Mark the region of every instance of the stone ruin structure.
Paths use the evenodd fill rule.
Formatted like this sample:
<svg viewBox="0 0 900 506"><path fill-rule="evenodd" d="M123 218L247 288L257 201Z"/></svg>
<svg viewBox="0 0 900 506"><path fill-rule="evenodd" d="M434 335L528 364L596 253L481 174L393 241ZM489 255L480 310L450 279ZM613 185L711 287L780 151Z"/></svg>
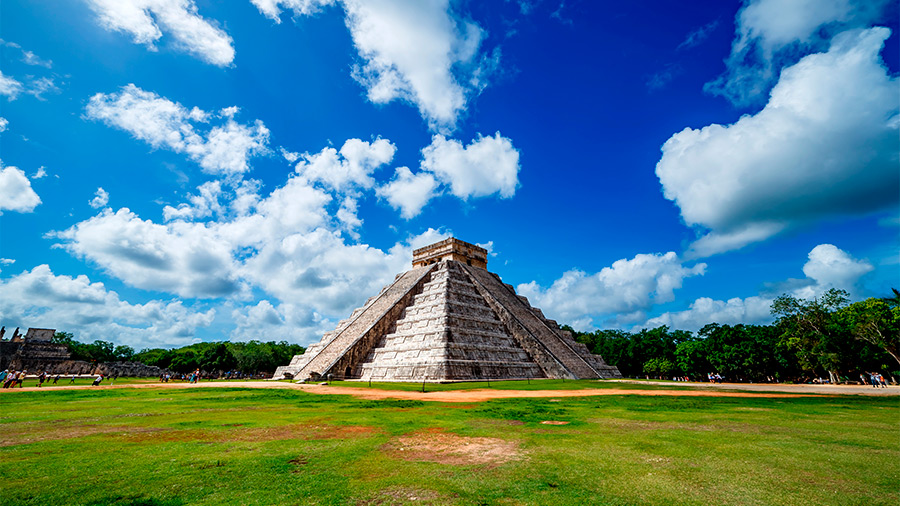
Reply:
<svg viewBox="0 0 900 506"><path fill-rule="evenodd" d="M36 374L42 371L66 375L76 374L80 375L93 374L116 375L126 377L155 377L170 371L157 367L135 362L120 362L94 363L81 360L71 360L71 356L66 345L51 342L56 329L29 328L25 335L20 334L18 327L9 341L0 341L0 371L7 369L14 370L25 370ZM0 329L0 340L5 333L5 327Z"/></svg>
<svg viewBox="0 0 900 506"><path fill-rule="evenodd" d="M617 368L609 365L549 319L497 275L487 270L487 250L478 246L452 238L413 251L413 269L396 276L394 281L324 336L320 341L276 370L273 379L315 380L321 378L391 381L459 381L539 378L574 379L622 377Z"/></svg>

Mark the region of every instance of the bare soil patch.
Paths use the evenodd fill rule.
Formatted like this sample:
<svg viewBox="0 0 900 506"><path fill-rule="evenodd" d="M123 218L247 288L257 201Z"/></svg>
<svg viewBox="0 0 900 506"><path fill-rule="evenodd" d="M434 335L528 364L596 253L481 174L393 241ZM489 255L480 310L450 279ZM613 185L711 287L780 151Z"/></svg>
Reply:
<svg viewBox="0 0 900 506"><path fill-rule="evenodd" d="M372 498L361 500L356 503L357 506L398 506L408 504L412 502L419 504L442 504L443 496L435 491L421 488L403 487L392 487L380 491Z"/></svg>
<svg viewBox="0 0 900 506"><path fill-rule="evenodd" d="M518 442L486 437L468 437L444 432L440 429L432 429L395 437L383 446L382 450L396 458L411 461L426 461L454 465L463 465L478 464L497 465L507 462L520 459L523 455Z"/></svg>

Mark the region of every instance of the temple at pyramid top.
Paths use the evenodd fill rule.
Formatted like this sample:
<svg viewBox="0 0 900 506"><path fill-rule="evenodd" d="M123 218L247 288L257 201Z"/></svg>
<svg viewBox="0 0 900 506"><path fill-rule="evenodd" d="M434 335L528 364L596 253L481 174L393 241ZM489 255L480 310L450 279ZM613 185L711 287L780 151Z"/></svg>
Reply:
<svg viewBox="0 0 900 506"><path fill-rule="evenodd" d="M617 368L608 365L541 312L495 274L487 271L487 250L453 237L414 251L412 269L396 276L394 281L368 300L307 350L276 370L274 379L291 378L300 381L330 376L337 379L389 381L454 381L496 379L555 378L595 378L622 377Z"/></svg>
<svg viewBox="0 0 900 506"><path fill-rule="evenodd" d="M420 267L436 263L443 260L453 260L484 269L486 269L487 261L487 250L479 246L456 239L451 237L442 241L414 250L412 263L413 267Z"/></svg>

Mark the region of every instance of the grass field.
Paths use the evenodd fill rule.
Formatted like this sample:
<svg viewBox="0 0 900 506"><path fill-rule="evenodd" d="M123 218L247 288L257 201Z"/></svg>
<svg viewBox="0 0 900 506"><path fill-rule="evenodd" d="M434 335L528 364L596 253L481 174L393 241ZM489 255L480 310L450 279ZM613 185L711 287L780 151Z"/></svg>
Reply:
<svg viewBox="0 0 900 506"><path fill-rule="evenodd" d="M507 399L468 404L385 400L375 401L281 389L126 389L4 392L0 398L0 502L5 505L108 505L330 504L339 505L448 504L779 505L898 505L900 446L898 439L899 406L896 398L845 397L751 398L612 396L583 398ZM485 384L455 385L431 387L480 388ZM542 388L567 388L557 384L539 383Z"/></svg>

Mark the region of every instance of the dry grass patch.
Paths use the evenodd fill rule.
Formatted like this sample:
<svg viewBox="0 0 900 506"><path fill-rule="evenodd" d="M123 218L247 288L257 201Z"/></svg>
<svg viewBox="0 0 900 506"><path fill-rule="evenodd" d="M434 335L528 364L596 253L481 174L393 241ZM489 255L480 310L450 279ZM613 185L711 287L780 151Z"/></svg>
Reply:
<svg viewBox="0 0 900 506"><path fill-rule="evenodd" d="M481 437L467 437L445 432L441 429L431 429L429 430L396 437L383 446L382 450L394 457L410 461L426 461L454 465L484 464L495 465L520 459L523 453L517 441L509 441L497 438Z"/></svg>
<svg viewBox="0 0 900 506"><path fill-rule="evenodd" d="M263 428L241 428L238 423L232 430L206 430L202 429L170 430L149 434L125 434L129 441L138 442L184 442L188 441L201 442L262 442L280 440L300 439L309 440L332 439L346 439L366 437L376 433L377 429L367 426L309 425L294 425Z"/></svg>
<svg viewBox="0 0 900 506"><path fill-rule="evenodd" d="M143 427L84 424L75 425L68 423L42 422L36 425L32 425L22 428L15 425L4 426L0 436L0 447L5 447L47 441L71 439L100 434L114 434L127 436L150 433L160 431L161 429Z"/></svg>

